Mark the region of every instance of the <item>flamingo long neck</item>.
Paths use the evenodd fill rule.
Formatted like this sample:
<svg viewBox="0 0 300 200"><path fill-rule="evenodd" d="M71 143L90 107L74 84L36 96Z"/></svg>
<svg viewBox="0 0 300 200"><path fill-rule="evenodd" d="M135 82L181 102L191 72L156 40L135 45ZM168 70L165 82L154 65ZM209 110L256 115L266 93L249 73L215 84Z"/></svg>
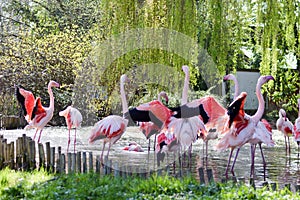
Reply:
<svg viewBox="0 0 300 200"><path fill-rule="evenodd" d="M120 83L120 90L121 96L122 106L123 116L124 118L124 115L127 111L128 113L128 106L127 102L126 97L124 86L124 82L122 80Z"/></svg>
<svg viewBox="0 0 300 200"><path fill-rule="evenodd" d="M252 119L256 122L258 122L262 117L264 112L265 106L265 102L263 98L263 96L261 92L261 89L262 83L257 83L256 90L256 95L258 99L258 108L256 112L252 117Z"/></svg>
<svg viewBox="0 0 300 200"><path fill-rule="evenodd" d="M52 87L50 83L48 85L48 91L50 99L50 102L49 109L54 110L54 96L52 91Z"/></svg>
<svg viewBox="0 0 300 200"><path fill-rule="evenodd" d="M190 76L188 72L186 72L185 75L184 85L182 93L181 105L187 104L188 100L188 96L189 82Z"/></svg>
<svg viewBox="0 0 300 200"><path fill-rule="evenodd" d="M161 99L162 93L159 93L158 96L158 101L162 102Z"/></svg>
<svg viewBox="0 0 300 200"><path fill-rule="evenodd" d="M237 79L234 75L232 78L232 79L234 83L235 86L234 89L235 87L234 91L235 89L234 96L234 101L239 95L239 87Z"/></svg>

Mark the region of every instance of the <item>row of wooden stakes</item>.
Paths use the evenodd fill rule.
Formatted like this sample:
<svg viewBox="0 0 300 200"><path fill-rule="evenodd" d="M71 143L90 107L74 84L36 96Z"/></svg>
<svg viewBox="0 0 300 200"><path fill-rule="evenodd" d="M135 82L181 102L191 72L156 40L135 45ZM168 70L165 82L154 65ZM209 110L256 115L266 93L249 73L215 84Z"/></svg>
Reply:
<svg viewBox="0 0 300 200"><path fill-rule="evenodd" d="M167 165L165 168L160 168L155 171L143 168L136 167L120 164L117 162L113 162L106 157L105 156L104 163L100 163L100 155L93 156L93 152L87 152L67 153L67 155L61 153L61 147L57 147L57 154L55 151L55 147L50 147L50 142L46 142L45 145L46 150L44 149L44 145L40 143L38 145L38 149L36 149L36 143L29 137L24 134L14 142L7 143L7 139L3 138L3 135L0 135L0 170L8 167L11 169L25 171L31 171L37 169L43 168L52 173L84 173L93 172L105 175L111 174L116 177L125 177L138 176L144 178L148 177L155 173L158 175L167 174L182 177L184 173L180 167L177 173L170 167L174 164ZM200 184L206 184L214 182L213 171L212 169L206 169L201 166L198 170ZM264 182L262 185L274 190L279 186L275 183ZM300 184L293 185L291 184L286 184L285 187L289 189L293 187L296 192L300 192ZM238 178L233 177L231 180L235 182L241 182L245 183L245 178ZM254 187L255 187L255 181L251 178L248 183ZM222 178L222 182L229 181ZM187 169L186 174L190 173ZM37 152L39 156L36 156Z"/></svg>

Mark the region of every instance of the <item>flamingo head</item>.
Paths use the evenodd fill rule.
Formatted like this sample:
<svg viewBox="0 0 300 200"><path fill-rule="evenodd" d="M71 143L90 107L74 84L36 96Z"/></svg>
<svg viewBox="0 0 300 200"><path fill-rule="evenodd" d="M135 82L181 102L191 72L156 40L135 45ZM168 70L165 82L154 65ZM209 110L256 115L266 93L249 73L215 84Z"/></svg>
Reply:
<svg viewBox="0 0 300 200"><path fill-rule="evenodd" d="M227 74L229 75L225 75L223 78L224 81L230 80L234 80L235 78L236 77L232 74Z"/></svg>
<svg viewBox="0 0 300 200"><path fill-rule="evenodd" d="M122 83L129 82L130 82L130 81L126 74L121 75L121 78L120 79Z"/></svg>
<svg viewBox="0 0 300 200"><path fill-rule="evenodd" d="M59 88L60 86L60 84L55 81L51 80L48 85L48 87L55 87Z"/></svg>
<svg viewBox="0 0 300 200"><path fill-rule="evenodd" d="M165 98L166 103L168 106L168 101L169 101L167 93L164 91L163 91L159 93L160 96L164 98Z"/></svg>
<svg viewBox="0 0 300 200"><path fill-rule="evenodd" d="M269 81L270 80L275 80L274 77L270 75L265 75L267 76L260 76L257 82L257 84L261 85Z"/></svg>
<svg viewBox="0 0 300 200"><path fill-rule="evenodd" d="M69 113L72 107L70 106L69 106L64 110L59 112L59 116L67 116Z"/></svg>
<svg viewBox="0 0 300 200"><path fill-rule="evenodd" d="M286 113L284 109L280 109L279 112L279 116L284 118L286 121Z"/></svg>
<svg viewBox="0 0 300 200"><path fill-rule="evenodd" d="M183 65L185 66L182 66L182 69L185 74L189 74L189 67L187 65Z"/></svg>

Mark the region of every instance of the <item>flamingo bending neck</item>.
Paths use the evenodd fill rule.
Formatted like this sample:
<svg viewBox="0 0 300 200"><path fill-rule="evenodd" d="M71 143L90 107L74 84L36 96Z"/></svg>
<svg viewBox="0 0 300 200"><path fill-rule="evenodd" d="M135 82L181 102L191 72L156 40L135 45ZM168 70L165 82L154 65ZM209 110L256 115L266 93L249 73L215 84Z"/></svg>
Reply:
<svg viewBox="0 0 300 200"><path fill-rule="evenodd" d="M262 117L264 112L265 106L265 102L263 98L263 96L261 92L261 86L269 80L273 80L275 79L271 76L262 76L258 79L256 87L256 95L258 99L258 108L256 112L252 117L253 120L257 123Z"/></svg>

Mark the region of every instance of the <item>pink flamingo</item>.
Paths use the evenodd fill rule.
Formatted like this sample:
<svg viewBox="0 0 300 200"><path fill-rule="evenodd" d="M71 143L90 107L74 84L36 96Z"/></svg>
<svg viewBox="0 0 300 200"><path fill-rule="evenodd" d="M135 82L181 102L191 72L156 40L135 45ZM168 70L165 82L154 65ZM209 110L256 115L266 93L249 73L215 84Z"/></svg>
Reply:
<svg viewBox="0 0 300 200"><path fill-rule="evenodd" d="M64 110L59 112L59 115L65 117L66 122L69 133L68 137L68 141L67 152L69 152L70 138L70 131L73 126L74 126L75 130L74 147L74 153L75 153L76 135L76 129L81 126L82 120L82 116L79 110L71 106L69 106Z"/></svg>
<svg viewBox="0 0 300 200"><path fill-rule="evenodd" d="M140 129L149 141L148 146L148 153L150 150L150 138L152 135L156 135L161 129L161 127L160 127L154 123L150 121L148 122L139 122L139 127ZM162 102L161 101L161 97L164 97L166 101L167 105L168 103L168 97L166 93L166 92L163 91L158 94L158 101ZM156 138L155 136L154 145L154 149L155 151Z"/></svg>
<svg viewBox="0 0 300 200"><path fill-rule="evenodd" d="M25 128L25 130L32 128L36 128L36 131L33 139L35 140L37 132L40 131L38 142L39 144L41 135L43 129L52 118L53 117L54 107L54 98L52 90L52 87L60 87L59 83L58 83L54 81L50 81L48 84L48 91L50 99L50 103L49 107L44 107L41 102L41 98L39 96L36 100L32 92L26 90L17 86L16 87L16 93L17 99L21 105L22 108L24 112L26 121L28 122L28 124Z"/></svg>
<svg viewBox="0 0 300 200"><path fill-rule="evenodd" d="M265 83L270 80L274 80L273 76L261 76L257 82L256 89L256 93L259 103L258 109L256 113L252 116L245 117L245 113L243 108L247 94L248 93L242 92L233 103L232 102L228 108L228 113L230 117L229 123L229 127L233 125L224 135L216 146L216 148L220 150L224 150L228 148L231 148L225 173L226 178L228 178L228 173L232 154L235 148L238 148L231 168L231 172L234 177L234 170L233 172L235 162L238 155L240 149L244 144L249 142L253 137L254 134L257 130L257 125L261 118L264 112L264 101L263 97L261 93L261 86Z"/></svg>
<svg viewBox="0 0 300 200"><path fill-rule="evenodd" d="M284 109L280 109L279 112L279 118L276 123L277 130L281 131L284 135L285 141L286 152L288 151L290 154L290 146L289 137L293 135L293 126L292 122L290 122L286 115L286 113Z"/></svg>
<svg viewBox="0 0 300 200"><path fill-rule="evenodd" d="M140 145L135 142L130 142L132 143L128 143L130 144L122 149L126 151L140 152L144 152L144 151Z"/></svg>
<svg viewBox="0 0 300 200"><path fill-rule="evenodd" d="M104 118L95 124L91 131L91 134L89 139L89 143L93 143L95 141L99 139L103 139L103 146L101 156L101 161L103 164L103 156L105 145L108 141L109 145L107 153L107 158L112 144L114 144L120 139L122 135L125 131L128 124L128 119L125 119L125 118L124 114L128 112L128 106L124 87L125 81L128 81L127 75L123 74L120 79L120 89L122 104L123 117L116 115L111 115Z"/></svg>
<svg viewBox="0 0 300 200"><path fill-rule="evenodd" d="M294 128L294 136L296 141L298 145L298 150L299 152L300 140L300 99L298 99L298 109L299 109L298 113L298 117L295 121Z"/></svg>
<svg viewBox="0 0 300 200"><path fill-rule="evenodd" d="M258 144L260 148L264 168L266 164L261 144L264 143L268 145L269 146L274 146L274 142L272 139L272 130L271 126L268 122L267 120L263 119L262 120L258 122L258 125L255 132L254 133L252 138L249 142L251 145L251 158L252 163L251 164L251 172L250 176L254 175L254 165L256 145ZM225 75L223 79L224 81L231 80L234 82L235 88L234 96L234 100L238 97L239 91L239 87L238 82L236 78L233 74L227 74L229 75ZM250 116L245 113L245 118L249 118ZM265 127L262 126L264 125Z"/></svg>

